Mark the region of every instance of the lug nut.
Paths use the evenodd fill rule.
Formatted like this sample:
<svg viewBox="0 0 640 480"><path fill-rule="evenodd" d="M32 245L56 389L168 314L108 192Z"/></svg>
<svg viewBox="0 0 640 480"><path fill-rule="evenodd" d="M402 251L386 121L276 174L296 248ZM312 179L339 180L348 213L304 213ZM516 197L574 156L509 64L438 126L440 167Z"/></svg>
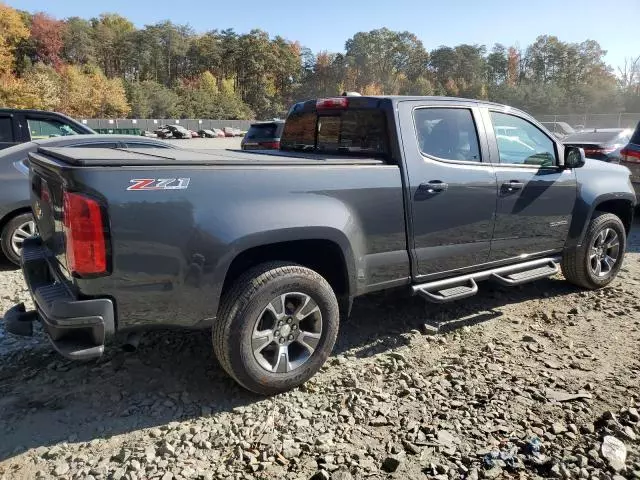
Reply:
<svg viewBox="0 0 640 480"><path fill-rule="evenodd" d="M283 337L282 336L279 340L279 343L282 344L284 343L286 339Z"/></svg>
<svg viewBox="0 0 640 480"><path fill-rule="evenodd" d="M289 341L293 340L293 335L289 335L288 338L288 340L291 340Z"/></svg>
<svg viewBox="0 0 640 480"><path fill-rule="evenodd" d="M296 330L298 328L297 325L293 324L292 327L291 326L292 330Z"/></svg>
<svg viewBox="0 0 640 480"><path fill-rule="evenodd" d="M276 330L274 333L274 334L276 337L279 336L280 332L279 334L279 330Z"/></svg>
<svg viewBox="0 0 640 480"><path fill-rule="evenodd" d="M292 322L292 318L288 318L287 321L287 323L291 324Z"/></svg>
<svg viewBox="0 0 640 480"><path fill-rule="evenodd" d="M283 321L279 321L278 324L278 326L281 326L285 323Z"/></svg>

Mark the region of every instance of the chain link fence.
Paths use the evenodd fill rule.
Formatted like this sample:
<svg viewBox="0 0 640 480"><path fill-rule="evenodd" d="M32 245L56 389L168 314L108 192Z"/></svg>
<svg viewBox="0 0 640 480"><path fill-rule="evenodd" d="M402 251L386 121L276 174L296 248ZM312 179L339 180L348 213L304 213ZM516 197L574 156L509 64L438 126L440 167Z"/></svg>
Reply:
<svg viewBox="0 0 640 480"><path fill-rule="evenodd" d="M248 130L253 121L249 120L225 120L203 119L177 119L173 118L171 119L79 119L79 121L93 129L138 129L142 131L153 131L166 124L173 125L180 125L190 130L197 131L203 129L209 129L216 128L221 129L226 127L235 128L245 131Z"/></svg>
<svg viewBox="0 0 640 480"><path fill-rule="evenodd" d="M635 128L640 121L640 113L622 113L618 114L586 114L582 115L578 114L562 115L538 115L534 117L541 122L564 122L575 128Z"/></svg>
<svg viewBox="0 0 640 480"><path fill-rule="evenodd" d="M142 131L153 131L166 124L181 125L190 130L197 131L203 129L222 128L227 127L236 128L244 131L248 130L253 120L225 120L203 119L179 119L171 118L169 119L78 119L83 123L94 129L138 129ZM635 128L640 121L640 113L621 113L619 114L603 114L537 115L536 119L541 122L564 122L577 129L582 128Z"/></svg>

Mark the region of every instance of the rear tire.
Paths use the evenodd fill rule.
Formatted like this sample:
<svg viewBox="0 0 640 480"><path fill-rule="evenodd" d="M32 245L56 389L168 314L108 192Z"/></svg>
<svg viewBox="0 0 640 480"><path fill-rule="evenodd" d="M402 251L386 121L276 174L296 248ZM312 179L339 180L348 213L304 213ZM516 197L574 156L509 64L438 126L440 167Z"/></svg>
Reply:
<svg viewBox="0 0 640 480"><path fill-rule="evenodd" d="M622 265L626 247L626 234L624 226L620 218L613 214L604 212L596 212L590 222L583 242L580 247L565 251L562 260L562 271L566 279L570 282L581 287L589 289L598 289L610 284L616 277Z"/></svg>
<svg viewBox="0 0 640 480"><path fill-rule="evenodd" d="M338 302L328 282L316 272L302 266L278 262L261 264L241 276L223 297L217 318L212 330L212 336L214 351L223 369L242 386L258 394L270 395L286 391L301 385L314 375L323 365L333 349L338 330L339 316Z"/></svg>
<svg viewBox="0 0 640 480"><path fill-rule="evenodd" d="M22 242L31 235L36 233L34 217L29 213L24 213L16 216L7 222L1 233L1 248L6 258L15 265L20 266L20 254Z"/></svg>

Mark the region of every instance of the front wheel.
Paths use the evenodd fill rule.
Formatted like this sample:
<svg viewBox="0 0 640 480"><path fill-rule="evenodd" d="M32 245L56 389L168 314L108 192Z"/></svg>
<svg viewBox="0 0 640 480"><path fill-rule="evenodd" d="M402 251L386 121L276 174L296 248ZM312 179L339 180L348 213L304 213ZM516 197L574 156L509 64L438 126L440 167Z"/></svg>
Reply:
<svg viewBox="0 0 640 480"><path fill-rule="evenodd" d="M327 281L316 272L302 266L282 263L267 263L259 266L243 275L224 296L212 333L214 351L221 365L229 375L245 388L260 394L269 395L289 390L304 383L320 369L330 354L337 336L339 320L338 304L334 293Z"/></svg>
<svg viewBox="0 0 640 480"><path fill-rule="evenodd" d="M565 252L562 261L562 270L566 279L579 286L590 289L596 289L604 287L613 281L621 268L626 248L626 232L620 218L613 214L604 212L597 212L591 220L583 243L580 247Z"/></svg>

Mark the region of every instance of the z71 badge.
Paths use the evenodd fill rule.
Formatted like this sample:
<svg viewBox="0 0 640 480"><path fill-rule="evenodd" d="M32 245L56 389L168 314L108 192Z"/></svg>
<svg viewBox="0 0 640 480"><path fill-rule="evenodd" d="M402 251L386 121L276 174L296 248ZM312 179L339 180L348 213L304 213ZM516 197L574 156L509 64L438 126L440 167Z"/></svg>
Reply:
<svg viewBox="0 0 640 480"><path fill-rule="evenodd" d="M131 179L130 181L131 185L126 189L129 191L144 191L167 190L174 190L187 189L190 182L190 178L166 178L162 179Z"/></svg>

